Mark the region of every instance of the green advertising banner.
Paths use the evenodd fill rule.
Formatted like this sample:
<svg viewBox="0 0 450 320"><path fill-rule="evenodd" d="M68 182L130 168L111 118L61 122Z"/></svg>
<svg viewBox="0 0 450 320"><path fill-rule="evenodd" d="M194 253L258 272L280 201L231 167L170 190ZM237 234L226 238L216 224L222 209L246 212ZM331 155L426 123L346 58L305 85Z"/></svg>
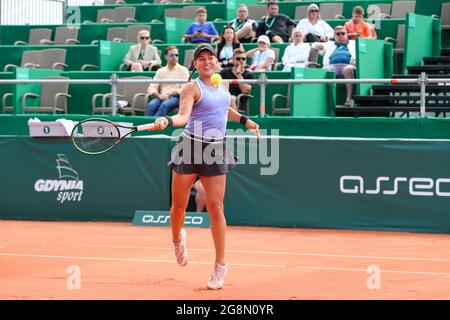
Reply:
<svg viewBox="0 0 450 320"><path fill-rule="evenodd" d="M257 147L255 143L245 146L241 140L234 149L239 150L239 146L254 149L248 154L259 154L260 161L250 164L237 166L227 177L227 188L225 202L225 213L230 224L266 226L324 228L393 230L450 233L450 171L448 165L450 161L450 140L416 140L321 138L286 137L280 139L261 140ZM266 140L269 152L261 151L264 140Z"/></svg>
<svg viewBox="0 0 450 320"><path fill-rule="evenodd" d="M170 170L162 170L169 160L169 151L166 139L127 139L115 150L103 155L95 156L87 156L77 151L67 138L1 137L0 142L0 159L1 157L0 175L3 185L0 195L0 217L12 219L79 220L108 220L131 221L136 210L142 208L152 208L156 210L169 210Z"/></svg>
<svg viewBox="0 0 450 320"><path fill-rule="evenodd" d="M285 227L387 230L450 233L450 140L392 139L365 138L289 137L275 136L258 140L238 135L228 137L229 150L239 158L240 164L228 174L224 208L229 225L243 225ZM170 156L171 140L164 136L151 138L129 138L110 153L99 156L88 156L78 153L66 138L0 137L0 177L3 184L0 196L0 219L93 220L132 221L136 211L141 225L164 222L159 213L168 211L170 202L170 173L166 166ZM153 211L159 214L148 217L148 211Z"/></svg>

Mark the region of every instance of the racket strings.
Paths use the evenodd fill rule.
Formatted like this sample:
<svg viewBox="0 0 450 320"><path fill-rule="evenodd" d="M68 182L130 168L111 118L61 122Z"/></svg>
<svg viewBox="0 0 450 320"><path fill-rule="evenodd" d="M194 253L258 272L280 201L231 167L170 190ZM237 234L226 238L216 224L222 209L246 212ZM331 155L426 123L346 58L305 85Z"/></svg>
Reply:
<svg viewBox="0 0 450 320"><path fill-rule="evenodd" d="M113 147L120 139L120 133L117 127L112 124L107 122L93 121L88 121L81 124L77 129L72 137L73 141L77 148L86 153L101 153L106 151Z"/></svg>

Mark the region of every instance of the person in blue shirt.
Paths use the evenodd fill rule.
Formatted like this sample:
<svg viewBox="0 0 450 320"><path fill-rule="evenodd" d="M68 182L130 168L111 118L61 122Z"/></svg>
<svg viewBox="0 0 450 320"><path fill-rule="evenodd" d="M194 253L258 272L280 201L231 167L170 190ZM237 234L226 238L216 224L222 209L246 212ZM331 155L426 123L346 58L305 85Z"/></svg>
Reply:
<svg viewBox="0 0 450 320"><path fill-rule="evenodd" d="M207 21L207 12L205 8L201 7L196 10L196 18L197 22L193 22L188 28L183 36L187 41L185 42L196 43L210 43L215 41L219 39L218 33L213 23Z"/></svg>

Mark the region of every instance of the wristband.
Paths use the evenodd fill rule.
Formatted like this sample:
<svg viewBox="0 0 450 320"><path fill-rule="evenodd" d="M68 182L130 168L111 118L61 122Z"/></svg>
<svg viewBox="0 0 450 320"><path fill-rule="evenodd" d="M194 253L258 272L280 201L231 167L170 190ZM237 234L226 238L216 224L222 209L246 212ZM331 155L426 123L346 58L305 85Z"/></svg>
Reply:
<svg viewBox="0 0 450 320"><path fill-rule="evenodd" d="M170 127L168 126L173 126L173 119L169 116L164 116L164 119L165 117L168 121L168 125L166 126Z"/></svg>
<svg viewBox="0 0 450 320"><path fill-rule="evenodd" d="M245 126L248 119L248 117L244 115L241 115L240 119L240 123Z"/></svg>

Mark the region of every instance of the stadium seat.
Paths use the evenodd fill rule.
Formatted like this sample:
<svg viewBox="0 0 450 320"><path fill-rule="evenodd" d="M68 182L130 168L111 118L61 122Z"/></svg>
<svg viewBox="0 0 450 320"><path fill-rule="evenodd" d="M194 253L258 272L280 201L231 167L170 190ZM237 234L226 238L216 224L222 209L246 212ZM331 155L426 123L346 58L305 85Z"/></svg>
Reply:
<svg viewBox="0 0 450 320"><path fill-rule="evenodd" d="M39 112L51 113L56 114L54 113L60 112L67 113L67 99L71 97L68 93L68 83L43 83L42 86L41 92L39 95L34 93L27 93L22 96L22 107L24 113L30 112L34 113ZM35 99L40 99L40 103L39 106L28 106L26 100L30 98ZM45 79L70 79L66 77L61 77L48 77Z"/></svg>
<svg viewBox="0 0 450 320"><path fill-rule="evenodd" d="M11 70L9 69L16 68L38 68L41 61L41 51L39 50L30 50L22 52L22 56L21 64L20 66L12 64L6 64L4 68L4 72L7 72Z"/></svg>
<svg viewBox="0 0 450 320"><path fill-rule="evenodd" d="M61 49L57 48L59 49L50 49L42 50L41 53L41 61L39 65L39 68L44 69L50 69L65 70L63 69L69 66L65 63L67 51L66 49Z"/></svg>
<svg viewBox="0 0 450 320"><path fill-rule="evenodd" d="M190 70L191 70L192 64L193 59L194 51L193 49L187 49L189 50L185 50L184 55L184 61L183 65Z"/></svg>
<svg viewBox="0 0 450 320"><path fill-rule="evenodd" d="M392 3L391 14L389 14L391 15L381 14L381 18L405 18L407 13L414 13L415 9L416 1L393 1Z"/></svg>
<svg viewBox="0 0 450 320"><path fill-rule="evenodd" d="M183 18L183 9L181 8L169 8L164 10L164 16L167 17L179 18Z"/></svg>
<svg viewBox="0 0 450 320"><path fill-rule="evenodd" d="M137 21L135 18L136 11L136 7L118 7L114 9L114 15L113 22L116 23L136 23Z"/></svg>
<svg viewBox="0 0 450 320"><path fill-rule="evenodd" d="M391 4L384 3L382 4L370 4L368 5L367 14L367 19L380 19L389 15L391 11Z"/></svg>
<svg viewBox="0 0 450 320"><path fill-rule="evenodd" d="M36 29L31 29L29 32L29 41L27 42L21 41L19 40L14 43L14 45L38 45L42 44L43 41L49 41L52 37L52 29L44 28L34 28Z"/></svg>
<svg viewBox="0 0 450 320"><path fill-rule="evenodd" d="M138 112L145 112L146 108L149 98L147 91L149 84L143 83L139 83L137 84L122 84L118 86L117 90L118 96L117 94L118 100L122 100L128 102L128 107L122 107L119 112L124 113L130 113L134 115ZM112 95L110 92L106 94L95 94L92 98L92 114L94 115L98 113L104 114L107 113L112 113L111 99ZM137 77L130 77L126 79L152 79L149 77L145 77L139 76ZM100 108L96 105L98 98L101 98L102 103Z"/></svg>
<svg viewBox="0 0 450 320"><path fill-rule="evenodd" d="M295 19L300 20L306 18L307 18L307 11L308 5L302 5L300 6L296 6L295 11Z"/></svg>
<svg viewBox="0 0 450 320"><path fill-rule="evenodd" d="M96 22L99 23L112 23L114 20L115 13L114 9L102 9L97 11L97 18ZM86 20L82 22L85 23L93 23L93 21L87 20Z"/></svg>
<svg viewBox="0 0 450 320"><path fill-rule="evenodd" d="M320 12L321 18L325 20L332 19L342 19L346 18L342 15L343 9L343 3L321 3L320 6Z"/></svg>
<svg viewBox="0 0 450 320"><path fill-rule="evenodd" d="M41 44L45 44L47 45L51 44L60 45L77 44L79 43L78 38L78 36L79 28L75 27L69 27L63 26L65 27L57 27L55 33L55 40L53 41L47 40L43 40L42 39Z"/></svg>
<svg viewBox="0 0 450 320"><path fill-rule="evenodd" d="M441 17L442 29L445 30L450 30L450 2L446 3L444 3L442 4L441 13Z"/></svg>
<svg viewBox="0 0 450 320"><path fill-rule="evenodd" d="M255 5L253 6L248 6L248 11L249 13L248 18L251 19L258 21L262 20L262 16L263 17L267 15L267 6L265 5Z"/></svg>

